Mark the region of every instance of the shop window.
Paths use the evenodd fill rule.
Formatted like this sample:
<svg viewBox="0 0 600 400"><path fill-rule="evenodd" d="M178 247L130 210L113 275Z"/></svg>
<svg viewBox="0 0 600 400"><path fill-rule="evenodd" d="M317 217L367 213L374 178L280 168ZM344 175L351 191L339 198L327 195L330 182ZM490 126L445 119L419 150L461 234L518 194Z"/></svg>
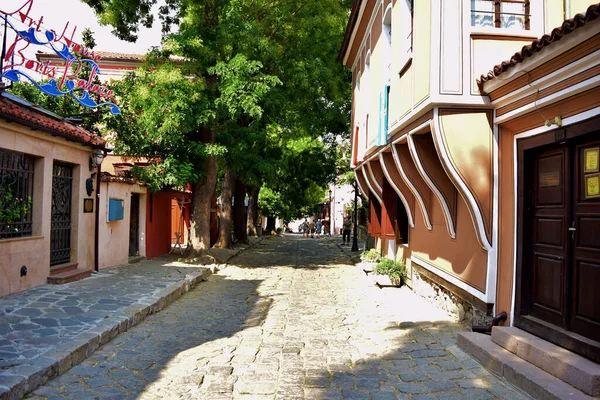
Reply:
<svg viewBox="0 0 600 400"><path fill-rule="evenodd" d="M30 236L32 235L32 213L33 197L34 157L26 154L0 150L0 239Z"/></svg>
<svg viewBox="0 0 600 400"><path fill-rule="evenodd" d="M483 27L507 29L511 29L530 30L530 0L471 0L471 25L477 27Z"/></svg>

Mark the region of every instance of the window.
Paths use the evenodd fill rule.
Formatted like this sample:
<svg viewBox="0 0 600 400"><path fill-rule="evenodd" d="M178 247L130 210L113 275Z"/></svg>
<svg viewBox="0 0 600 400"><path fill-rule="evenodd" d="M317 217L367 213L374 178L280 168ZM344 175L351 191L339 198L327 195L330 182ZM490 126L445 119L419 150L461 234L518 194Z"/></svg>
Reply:
<svg viewBox="0 0 600 400"><path fill-rule="evenodd" d="M31 156L21 153L0 150L0 239L31 236L32 232L32 215L34 160Z"/></svg>
<svg viewBox="0 0 600 400"><path fill-rule="evenodd" d="M404 71L407 65L412 58L413 51L414 5L413 0L402 0L401 4L402 6L400 17L400 71Z"/></svg>
<svg viewBox="0 0 600 400"><path fill-rule="evenodd" d="M471 25L478 27L530 30L530 0L471 0Z"/></svg>

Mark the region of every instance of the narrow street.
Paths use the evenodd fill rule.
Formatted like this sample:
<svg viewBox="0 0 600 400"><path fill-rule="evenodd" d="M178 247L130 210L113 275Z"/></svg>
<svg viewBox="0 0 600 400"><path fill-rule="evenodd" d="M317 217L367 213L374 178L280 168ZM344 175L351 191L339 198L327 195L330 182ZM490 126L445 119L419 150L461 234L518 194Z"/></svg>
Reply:
<svg viewBox="0 0 600 400"><path fill-rule="evenodd" d="M152 316L95 352L91 357L65 374L37 389L29 398L34 399L225 399L448 399L527 398L523 394L485 370L474 360L456 347L455 336L462 328L453 324L445 315L407 289L378 289L355 267L332 239L304 239L299 236L270 237L230 261L229 265L161 312Z"/></svg>

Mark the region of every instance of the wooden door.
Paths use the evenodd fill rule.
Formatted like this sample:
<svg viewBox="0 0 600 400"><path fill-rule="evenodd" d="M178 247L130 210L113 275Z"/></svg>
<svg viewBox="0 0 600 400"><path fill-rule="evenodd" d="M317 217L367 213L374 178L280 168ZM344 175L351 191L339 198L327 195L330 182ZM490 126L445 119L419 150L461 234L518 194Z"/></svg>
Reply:
<svg viewBox="0 0 600 400"><path fill-rule="evenodd" d="M575 147L576 160L575 165L573 216L571 239L573 243L573 255L571 260L573 273L572 284L570 330L593 340L600 342L600 271L600 174L598 162L600 151L600 141L586 141Z"/></svg>
<svg viewBox="0 0 600 400"><path fill-rule="evenodd" d="M129 256L139 256L139 200L140 199L139 194L135 193L131 193L130 217L129 240Z"/></svg>
<svg viewBox="0 0 600 400"><path fill-rule="evenodd" d="M528 192L528 205L526 209L526 228L525 241L531 240L528 260L529 267L525 269L522 313L536 317L555 325L566 328L567 320L566 284L568 256L567 229L569 225L569 198L567 191L570 169L569 154L567 146L560 146L537 152L530 160L530 169L529 181L526 185Z"/></svg>
<svg viewBox="0 0 600 400"><path fill-rule="evenodd" d="M591 139L595 135L587 135L576 141L548 146L526 155L525 204L524 238L523 242L524 252L520 314L550 323L553 329L533 329L535 333L551 341L566 332L572 338L561 343L582 354L591 355L600 344L574 338L569 331L600 343L600 301L598 295L600 284L600 170L598 160L600 156L600 141ZM525 320L523 328L532 327Z"/></svg>

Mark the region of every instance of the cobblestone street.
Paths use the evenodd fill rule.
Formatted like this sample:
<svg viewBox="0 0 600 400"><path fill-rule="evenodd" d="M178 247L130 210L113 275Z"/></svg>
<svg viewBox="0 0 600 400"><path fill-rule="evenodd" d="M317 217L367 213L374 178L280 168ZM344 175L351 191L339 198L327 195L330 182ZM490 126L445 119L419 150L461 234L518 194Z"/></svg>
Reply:
<svg viewBox="0 0 600 400"><path fill-rule="evenodd" d="M494 398L519 399L527 397L484 369L474 360L456 347L456 333L464 329L450 322L447 316L407 289L379 289L351 263L351 259L330 239L305 239L298 236L270 237L230 261L229 265L161 312L152 316L95 352L91 357L65 374L37 389L29 398L72 399L293 399L481 399Z"/></svg>

